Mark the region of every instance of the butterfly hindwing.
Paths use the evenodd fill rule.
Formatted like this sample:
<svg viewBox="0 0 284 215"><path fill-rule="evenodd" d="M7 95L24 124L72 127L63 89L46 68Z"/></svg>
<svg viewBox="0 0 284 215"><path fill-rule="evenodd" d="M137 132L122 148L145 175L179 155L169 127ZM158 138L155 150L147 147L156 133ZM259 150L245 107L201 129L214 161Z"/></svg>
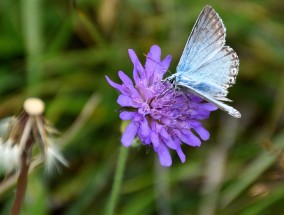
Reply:
<svg viewBox="0 0 284 215"><path fill-rule="evenodd" d="M235 83L236 77L238 73L239 61L237 55L233 49L228 46L224 46L213 58L206 62L197 69L195 71L191 71L183 74L185 77L189 77L194 80L201 80L206 83L213 85L215 85L221 89L224 91L219 95L211 95L217 97L226 97L228 93L227 89Z"/></svg>
<svg viewBox="0 0 284 215"><path fill-rule="evenodd" d="M241 116L240 112L234 108L216 99L208 94L201 91L193 88L193 87L186 85L180 84L180 86L185 88L196 95L199 96L204 99L212 103L222 110L226 112L232 116L238 118L242 117Z"/></svg>

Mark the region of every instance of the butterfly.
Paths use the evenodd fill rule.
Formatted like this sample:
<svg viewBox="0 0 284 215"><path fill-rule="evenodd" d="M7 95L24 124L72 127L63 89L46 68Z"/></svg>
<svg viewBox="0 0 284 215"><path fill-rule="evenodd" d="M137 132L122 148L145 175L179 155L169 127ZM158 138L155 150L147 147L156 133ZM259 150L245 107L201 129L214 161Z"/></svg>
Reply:
<svg viewBox="0 0 284 215"><path fill-rule="evenodd" d="M221 19L212 7L207 5L203 9L198 18L188 39L178 65L176 69L176 73L165 79L174 84L175 87L190 91L195 94L212 103L222 110L233 116L233 117L240 118L241 116L240 112L232 107L224 103L224 101L232 101L226 97L228 93L228 88L235 84L236 77L238 73L239 61L237 54L231 47L225 45L226 30Z"/></svg>

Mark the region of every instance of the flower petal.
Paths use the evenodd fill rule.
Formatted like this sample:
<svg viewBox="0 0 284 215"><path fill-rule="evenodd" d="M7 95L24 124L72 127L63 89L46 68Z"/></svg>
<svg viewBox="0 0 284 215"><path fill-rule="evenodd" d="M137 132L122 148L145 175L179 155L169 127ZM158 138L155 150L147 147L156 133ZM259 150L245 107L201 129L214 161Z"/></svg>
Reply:
<svg viewBox="0 0 284 215"><path fill-rule="evenodd" d="M125 111L121 112L119 116L121 118L119 119L125 120L129 120L133 118L135 114L135 112L134 112Z"/></svg>
<svg viewBox="0 0 284 215"><path fill-rule="evenodd" d="M143 79L142 80L146 78L145 73L145 71L138 58L135 52L131 49L129 49L128 52L132 62L134 66L134 68L133 73L137 73L138 74L132 74L137 77L137 76L141 78L139 79Z"/></svg>
<svg viewBox="0 0 284 215"><path fill-rule="evenodd" d="M182 163L184 163L186 159L186 157L181 148L182 147L180 147L176 149L176 151Z"/></svg>
<svg viewBox="0 0 284 215"><path fill-rule="evenodd" d="M156 149L154 146L154 149L157 153L159 158L160 164L163 166L171 166L172 162L172 159L170 153L168 149L164 144L160 144Z"/></svg>
<svg viewBox="0 0 284 215"><path fill-rule="evenodd" d="M184 135L185 141L186 139L185 143L191 146L198 147L201 145L201 142L199 138L195 136L192 132L186 132Z"/></svg>
<svg viewBox="0 0 284 215"><path fill-rule="evenodd" d="M140 124L139 130L138 132L138 136L142 143L142 144L147 145L151 143L152 142L151 139L151 130L148 124L147 118L143 117L139 120Z"/></svg>
<svg viewBox="0 0 284 215"><path fill-rule="evenodd" d="M123 93L122 86L114 82L107 76L105 76L105 77L107 81L112 87L116 89L122 93Z"/></svg>
<svg viewBox="0 0 284 215"><path fill-rule="evenodd" d="M119 71L118 74L123 83L123 85L122 86L125 93L123 94L131 95L136 98L142 99L141 98L141 97L139 93L135 87L134 86L132 81L123 71Z"/></svg>
<svg viewBox="0 0 284 215"><path fill-rule="evenodd" d="M188 94L187 92L187 94L190 98L192 102L196 102L199 103L205 100L200 97L193 94Z"/></svg>
<svg viewBox="0 0 284 215"><path fill-rule="evenodd" d="M194 129L198 134L201 138L201 139L205 141L209 139L210 137L210 133L203 127L198 127Z"/></svg>
<svg viewBox="0 0 284 215"><path fill-rule="evenodd" d="M162 61L161 63L167 70L169 68L172 58L172 56L171 55L167 55Z"/></svg>
<svg viewBox="0 0 284 215"><path fill-rule="evenodd" d="M148 145L152 143L150 135L149 136L145 136L141 135L140 128L138 131L138 134L137 134L140 140L143 145Z"/></svg>
<svg viewBox="0 0 284 215"><path fill-rule="evenodd" d="M157 132L153 131L151 131L151 140L154 147L158 147L159 146L161 142L160 141L159 134Z"/></svg>
<svg viewBox="0 0 284 215"><path fill-rule="evenodd" d="M124 146L129 147L132 143L138 131L138 127L135 122L131 121L126 128L122 136L121 141Z"/></svg>
<svg viewBox="0 0 284 215"><path fill-rule="evenodd" d="M133 84L132 80L122 71L119 71L118 74L119 77L124 84L128 86L129 85L133 87L134 87Z"/></svg>
<svg viewBox="0 0 284 215"><path fill-rule="evenodd" d="M163 75L167 72L171 61L171 57L169 54L162 62L161 59L161 50L159 46L155 45L154 45L150 48L150 52L148 53L145 65L145 70L149 79L150 83L153 84L153 83L161 81L163 79Z"/></svg>
<svg viewBox="0 0 284 215"><path fill-rule="evenodd" d="M156 61L160 61L161 55L161 48L157 45L152 45L150 49L150 52L148 53L152 59L154 59ZM146 65L145 66L146 68Z"/></svg>
<svg viewBox="0 0 284 215"><path fill-rule="evenodd" d="M199 138L194 135L191 131L184 131L182 132L178 130L175 131L175 132L178 137L182 142L186 144L194 147L202 145L201 144L201 142Z"/></svg>
<svg viewBox="0 0 284 215"><path fill-rule="evenodd" d="M191 123L190 123L192 127L198 134L201 138L201 139L205 141L209 139L210 135L210 133L204 128L200 122L196 121L191 121Z"/></svg>
<svg viewBox="0 0 284 215"><path fill-rule="evenodd" d="M140 82L147 82L148 79L147 78L145 70L141 64L139 60L134 66L136 71L139 75L141 79Z"/></svg>
<svg viewBox="0 0 284 215"><path fill-rule="evenodd" d="M136 69L136 67L134 64L133 72L133 76L135 84L138 85L141 83L141 80L139 75Z"/></svg>
<svg viewBox="0 0 284 215"><path fill-rule="evenodd" d="M191 108L197 111L213 111L218 109L218 107L211 103L202 103L200 102L205 101L201 98L196 96L194 97L192 97L191 100L192 101L191 104Z"/></svg>
<svg viewBox="0 0 284 215"><path fill-rule="evenodd" d="M163 77L166 72L167 72L171 62L172 58L172 56L171 55L167 55L169 56L165 56L167 57L161 62L162 68L158 74L158 72L154 73L157 75L155 77L156 81L160 81Z"/></svg>
<svg viewBox="0 0 284 215"><path fill-rule="evenodd" d="M140 133L143 137L147 138L145 137L150 137L151 130L148 123L147 119L146 119L144 116L140 122L141 123L140 126Z"/></svg>
<svg viewBox="0 0 284 215"><path fill-rule="evenodd" d="M117 100L117 103L123 107L131 107L138 108L139 106L132 98L126 95L123 95L123 94L119 96Z"/></svg>
<svg viewBox="0 0 284 215"><path fill-rule="evenodd" d="M162 127L159 134L160 134L160 135L163 139L164 141L163 142L170 148L175 150L176 149L176 145L172 138L168 133L165 128Z"/></svg>
<svg viewBox="0 0 284 215"><path fill-rule="evenodd" d="M155 45L154 45L150 48L150 52L147 55L145 66L145 70L146 72L150 71L153 72L155 70L156 66L161 66L159 65L161 56L161 50L159 46Z"/></svg>
<svg viewBox="0 0 284 215"><path fill-rule="evenodd" d="M201 103L203 104L199 104L199 108L207 111L213 111L218 109L218 107L213 104L209 103Z"/></svg>

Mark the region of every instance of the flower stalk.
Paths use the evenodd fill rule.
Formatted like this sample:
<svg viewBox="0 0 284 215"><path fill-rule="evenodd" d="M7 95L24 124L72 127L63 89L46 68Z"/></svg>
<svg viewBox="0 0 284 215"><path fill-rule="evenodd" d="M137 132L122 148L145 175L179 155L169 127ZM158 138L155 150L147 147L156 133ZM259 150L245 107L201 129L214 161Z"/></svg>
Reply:
<svg viewBox="0 0 284 215"><path fill-rule="evenodd" d="M121 144L119 155L116 169L114 179L112 186L111 194L107 205L106 215L113 215L115 210L116 203L119 195L121 185L126 162L128 154L128 148L124 147Z"/></svg>

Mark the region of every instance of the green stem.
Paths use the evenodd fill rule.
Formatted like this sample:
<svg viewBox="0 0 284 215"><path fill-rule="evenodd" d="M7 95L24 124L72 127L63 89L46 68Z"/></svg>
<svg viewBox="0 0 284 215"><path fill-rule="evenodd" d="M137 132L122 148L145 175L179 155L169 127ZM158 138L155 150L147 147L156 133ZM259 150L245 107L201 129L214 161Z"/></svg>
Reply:
<svg viewBox="0 0 284 215"><path fill-rule="evenodd" d="M113 215L114 213L115 208L119 193L123 176L124 171L127 157L128 153L128 148L127 148L122 145L121 144L117 166L113 183L111 193L110 199L109 199L106 212L107 215Z"/></svg>
<svg viewBox="0 0 284 215"><path fill-rule="evenodd" d="M42 74L41 69L41 63L40 63L42 56L43 51L42 30L41 16L42 14L42 0L21 0L21 8L23 24L23 29L25 45L27 57L27 78L29 90L28 94L36 94L37 90L33 88L38 84L41 79Z"/></svg>

